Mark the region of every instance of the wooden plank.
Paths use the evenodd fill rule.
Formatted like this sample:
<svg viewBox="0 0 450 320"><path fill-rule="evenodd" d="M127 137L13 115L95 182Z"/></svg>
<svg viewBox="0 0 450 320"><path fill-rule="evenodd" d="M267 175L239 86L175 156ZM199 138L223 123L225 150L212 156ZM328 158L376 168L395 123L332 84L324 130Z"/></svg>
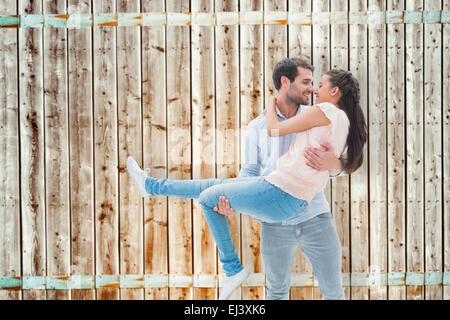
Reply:
<svg viewBox="0 0 450 320"><path fill-rule="evenodd" d="M376 274L386 274L387 270L387 195L386 184L387 184L386 125L386 25L382 24L373 24L368 26L368 74L369 78L368 95L368 131L370 198L369 212L370 216L370 272ZM387 285L379 282L369 288L369 295L371 300L387 300ZM375 0L370 0L368 4L368 9L376 11L385 11L385 1Z"/></svg>
<svg viewBox="0 0 450 320"><path fill-rule="evenodd" d="M117 127L116 58L116 28L105 26L93 26L94 95L94 151L95 218L96 260L96 275L113 275L119 273L119 260L118 219L118 170ZM116 13L115 2L104 0L93 2L93 13ZM119 289L114 287L97 288L97 300L112 300L119 299Z"/></svg>
<svg viewBox="0 0 450 320"><path fill-rule="evenodd" d="M444 227L443 243L444 263L444 272L450 272L450 185L449 181L450 173L450 156L449 152L450 148L450 96L449 91L444 89L450 87L450 60L443 58L442 88L444 88L442 93L443 109L443 175L442 173L443 181ZM448 57L450 54L450 25L445 23L442 27L442 57ZM446 285L443 290L443 300L450 300L450 286ZM445 1L442 10L450 10L450 3Z"/></svg>
<svg viewBox="0 0 450 320"><path fill-rule="evenodd" d="M21 212L20 204L19 129L19 117L18 67L18 53L17 30L2 30L2 36L0 40L0 155L0 164L2 168L0 172L0 223L1 227L0 232L0 276L19 276L21 272L21 241L20 226ZM0 300L17 300L22 298L21 291L16 289L0 290ZM17 4L13 2L1 2L0 7L0 14L17 14Z"/></svg>
<svg viewBox="0 0 450 320"><path fill-rule="evenodd" d="M120 236L120 275L135 274L139 275L143 274L143 201L137 190L134 182L126 170L126 161L129 156L142 160L141 101L141 40L139 27L129 26L127 27L117 27L117 70L121 70L117 73L118 111L118 122L119 138L118 142L119 156L119 214ZM117 13L133 13L140 12L140 0L128 1L122 0L117 2ZM144 289L120 288L120 300L143 300Z"/></svg>
<svg viewBox="0 0 450 320"><path fill-rule="evenodd" d="M67 52L66 48L67 38L67 30L63 28L44 28L44 52L44 123L45 141L49 141L45 145L46 206L47 270L47 275L54 276L70 276L70 214L69 191L69 165L68 142L68 116L67 93ZM66 14L66 1L44 1L43 14ZM70 300L70 290L47 290L47 299L52 300L59 299Z"/></svg>
<svg viewBox="0 0 450 320"><path fill-rule="evenodd" d="M312 52L311 32L312 28L311 26L301 26L289 25L288 30L289 36L288 40L289 42L288 54L290 58L299 57L311 62ZM312 267L307 257L299 247L296 252L293 262L292 273L312 273ZM318 288L306 287L291 287L290 292L290 299L294 300L301 299L313 299L313 295L319 298L320 291ZM295 1L290 0L288 4L289 12L299 13L300 12L311 12L311 0Z"/></svg>
<svg viewBox="0 0 450 320"><path fill-rule="evenodd" d="M192 158L193 164L192 173L193 179L205 179L215 177L215 109L214 54L214 26L191 25L192 57L192 143ZM216 271L216 249L214 239L206 221L201 206L196 198L193 202L193 231L194 261L193 270L195 274L206 275L214 275ZM203 12L213 12L214 5L213 0L191 0L191 7L192 15ZM216 300L216 288L193 288L193 298L197 300Z"/></svg>
<svg viewBox="0 0 450 320"><path fill-rule="evenodd" d="M311 46L312 46L311 35L312 25L298 25L288 24L288 41L289 45L288 52L289 57L297 57L302 58L308 61L312 62L311 55L312 51ZM293 0L289 0L288 5L289 13L311 12L311 0L303 0L299 1Z"/></svg>
<svg viewBox="0 0 450 320"><path fill-rule="evenodd" d="M331 66L330 59L330 35L329 16L330 12L329 1L323 0L312 1L312 21L315 25L312 26L312 36L313 50L312 54L315 71L313 77L315 83L317 88L322 75L329 70ZM324 190L325 197L329 203L332 203L331 187L329 183ZM334 210L332 206L330 210ZM338 230L341 226L337 226Z"/></svg>
<svg viewBox="0 0 450 320"><path fill-rule="evenodd" d="M263 27L264 33L264 82L263 86L264 90L264 104L268 101L271 96L276 96L278 93L274 85L272 77L275 66L279 61L287 57L288 48L287 27L286 25L266 25ZM287 11L287 0L280 1L268 0L264 0L264 12L275 12L279 11L283 12ZM265 291L263 287L254 287L254 294L262 298L264 297Z"/></svg>
<svg viewBox="0 0 450 320"><path fill-rule="evenodd" d="M407 139L406 152L407 157L406 162L406 179L407 183L406 196L406 212L408 213L407 226L407 272L424 272L424 241L423 237L424 233L424 183L423 178L424 174L423 133L423 58L423 24L407 24L405 27L405 37L406 45L405 49L406 59L405 67L406 79L406 135ZM407 286L407 299L412 300L422 300L424 286L412 286ZM406 6L406 10L423 10L423 0L407 2Z"/></svg>
<svg viewBox="0 0 450 320"><path fill-rule="evenodd" d="M263 91L263 66L264 60L263 29L263 25L241 25L240 44L240 69L241 75L240 80L241 86L240 90L241 94L241 131L244 133L249 122L258 116L263 109L264 98ZM260 223L245 215L241 215L241 238L242 254L241 261L248 271L258 273L263 271L263 265L260 250ZM262 287L242 287L242 299L249 300L260 299L264 299L264 291ZM262 0L254 1L245 0L240 2L240 11L263 11L263 4ZM241 135L241 155L243 155L244 141L243 142L244 135Z"/></svg>
<svg viewBox="0 0 450 320"><path fill-rule="evenodd" d="M151 176L158 178L167 178L167 142L166 91L166 32L164 26L142 26L142 85L143 113L143 163L145 168L151 168ZM167 197L162 196L146 197L144 202L145 268L145 274L168 274L168 260ZM142 1L142 12L165 12L164 0L155 1L151 0ZM145 288L145 299L168 299L168 288Z"/></svg>
<svg viewBox="0 0 450 320"><path fill-rule="evenodd" d="M424 178L425 186L425 272L442 272L442 180L442 142L439 138L442 134L442 92L441 81L442 67L441 52L442 44L441 39L442 25L438 24L424 24L424 31L425 38L424 43L424 134L426 138L424 144L424 169L425 173ZM442 299L442 284L425 286L425 300L438 300ZM424 1L424 10L441 10L441 1L438 0ZM425 278L427 284L427 274Z"/></svg>
<svg viewBox="0 0 450 320"><path fill-rule="evenodd" d="M363 164L357 171L352 174L350 178L351 186L350 190L351 196L350 209L351 221L350 231L351 229L351 272L365 274L369 272L369 249L368 212L369 208L368 193L368 149L366 143L363 153ZM350 62L349 64L350 70L359 83L360 93L360 104L365 116L366 122L368 113L367 106L367 27L363 24L350 24L349 29ZM353 286L351 289L351 299L362 300L368 300L368 286ZM351 0L349 6L350 11L367 11L366 1L360 0Z"/></svg>
<svg viewBox="0 0 450 320"><path fill-rule="evenodd" d="M68 85L70 140L69 144L70 162L70 177L71 233L71 275L95 275L94 238L94 202L93 123L93 105L92 60L92 30L88 28L78 28L76 29L68 29ZM77 13L87 14L91 12L91 3L78 0L68 0L68 14ZM74 289L71 293L72 300L95 300L95 289Z"/></svg>
<svg viewBox="0 0 450 320"><path fill-rule="evenodd" d="M21 189L22 225L22 276L46 276L45 223L45 194L44 131L43 86L43 67L42 28L25 28L19 30L19 77L20 137ZM18 14L42 14L42 7L41 2L33 2L19 1ZM46 298L46 292L42 290L25 290L23 294L23 299L35 299L42 300Z"/></svg>
<svg viewBox="0 0 450 320"><path fill-rule="evenodd" d="M404 25L400 24L387 24L387 79L388 83L387 104L387 142L388 182L387 186L388 194L388 272L406 272L405 241L405 163L404 150L405 146L404 127L404 108L405 104L404 89ZM390 299L400 300L405 298L406 291L405 286L390 286L388 291ZM389 0L387 4L387 10L404 10L403 1L393 0Z"/></svg>
<svg viewBox="0 0 450 320"><path fill-rule="evenodd" d="M216 170L218 178L234 178L239 174L240 155L239 151L240 127L239 84L239 25L217 25L215 29L215 80L216 99L215 103L216 109ZM240 221L240 215L237 214L227 218L236 251L239 256L241 252ZM215 11L229 13L238 11L238 0L228 1L215 0ZM241 290L236 290L231 297L231 299L241 299ZM221 264L219 262L219 273L223 274L224 272Z"/></svg>
<svg viewBox="0 0 450 320"><path fill-rule="evenodd" d="M268 101L269 97L278 94L274 86L272 78L273 70L277 62L288 56L287 55L287 25L264 25L264 76L264 101ZM287 11L287 1L264 0L264 11L276 12L277 11Z"/></svg>
<svg viewBox="0 0 450 320"><path fill-rule="evenodd" d="M330 24L330 48L331 46L330 63L332 69L342 69L349 70L349 61L348 34L349 26L346 24ZM331 188L331 211L336 221L337 217L342 217L341 229L344 232L345 227L350 215L350 204L349 193L350 189L349 174L341 177L330 180L329 184L329 188ZM335 1L331 3L331 12L340 12L349 11L347 3ZM318 87L318 81L315 86Z"/></svg>
<svg viewBox="0 0 450 320"><path fill-rule="evenodd" d="M190 73L190 30L185 26L179 26L167 25L167 61L171 61L167 65L167 98L168 138L167 142L168 154L168 179L191 179L191 138ZM192 237L191 233L192 219L192 200L171 197L169 201L168 227L169 231L169 274L174 275L192 275ZM192 290L188 288L169 288L170 299L191 299ZM189 12L189 0L167 3L166 11L184 13Z"/></svg>

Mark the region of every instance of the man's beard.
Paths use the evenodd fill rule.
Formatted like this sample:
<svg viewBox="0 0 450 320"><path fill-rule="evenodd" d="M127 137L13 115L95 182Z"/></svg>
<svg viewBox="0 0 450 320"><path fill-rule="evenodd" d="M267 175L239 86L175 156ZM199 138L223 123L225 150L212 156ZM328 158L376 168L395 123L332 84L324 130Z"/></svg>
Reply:
<svg viewBox="0 0 450 320"><path fill-rule="evenodd" d="M289 92L288 92L287 96L289 100L296 104L297 105L308 105L308 100L301 95L296 96L296 95L289 94Z"/></svg>

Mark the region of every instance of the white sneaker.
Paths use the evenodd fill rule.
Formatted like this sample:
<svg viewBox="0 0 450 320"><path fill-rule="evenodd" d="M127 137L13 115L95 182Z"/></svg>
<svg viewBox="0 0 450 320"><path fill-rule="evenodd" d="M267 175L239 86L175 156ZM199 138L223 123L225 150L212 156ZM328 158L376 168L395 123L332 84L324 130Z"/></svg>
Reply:
<svg viewBox="0 0 450 320"><path fill-rule="evenodd" d="M245 269L244 269L240 271L240 272L233 276L229 277L225 277L225 279L223 280L221 293L219 297L219 300L227 300L231 295L240 285L250 274L250 272Z"/></svg>
<svg viewBox="0 0 450 320"><path fill-rule="evenodd" d="M127 162L127 170L128 172L134 180L137 186L139 192L142 197L144 197L150 195L150 194L146 192L145 185L145 181L148 176L147 177L147 172L141 169L137 163L132 157L128 157Z"/></svg>

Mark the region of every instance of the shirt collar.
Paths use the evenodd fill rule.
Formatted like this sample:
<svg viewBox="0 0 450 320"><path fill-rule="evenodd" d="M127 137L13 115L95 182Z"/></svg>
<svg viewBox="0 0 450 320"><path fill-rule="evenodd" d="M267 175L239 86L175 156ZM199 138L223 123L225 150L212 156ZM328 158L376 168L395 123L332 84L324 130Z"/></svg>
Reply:
<svg viewBox="0 0 450 320"><path fill-rule="evenodd" d="M286 117L282 114L278 108L277 104L275 107L276 107L276 112L278 116L279 117L285 120L286 120ZM301 105L299 105L297 110L296 115L298 115L300 113L303 106Z"/></svg>

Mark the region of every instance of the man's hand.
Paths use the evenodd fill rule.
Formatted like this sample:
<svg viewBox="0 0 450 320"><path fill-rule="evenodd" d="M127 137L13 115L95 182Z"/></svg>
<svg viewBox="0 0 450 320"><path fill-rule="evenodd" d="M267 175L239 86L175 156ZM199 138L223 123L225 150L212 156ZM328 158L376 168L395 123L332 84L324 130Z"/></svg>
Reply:
<svg viewBox="0 0 450 320"><path fill-rule="evenodd" d="M227 216L231 216L235 214L236 213L234 209L230 207L229 202L225 197L221 196L219 198L219 204L213 208L213 210L223 215Z"/></svg>
<svg viewBox="0 0 450 320"><path fill-rule="evenodd" d="M328 143L324 144L321 144L321 148L315 148L307 147L304 152L305 159L308 166L318 171L323 171L328 170L330 173L330 175L335 175L339 174L342 170L342 164L340 160L335 157L333 147Z"/></svg>

